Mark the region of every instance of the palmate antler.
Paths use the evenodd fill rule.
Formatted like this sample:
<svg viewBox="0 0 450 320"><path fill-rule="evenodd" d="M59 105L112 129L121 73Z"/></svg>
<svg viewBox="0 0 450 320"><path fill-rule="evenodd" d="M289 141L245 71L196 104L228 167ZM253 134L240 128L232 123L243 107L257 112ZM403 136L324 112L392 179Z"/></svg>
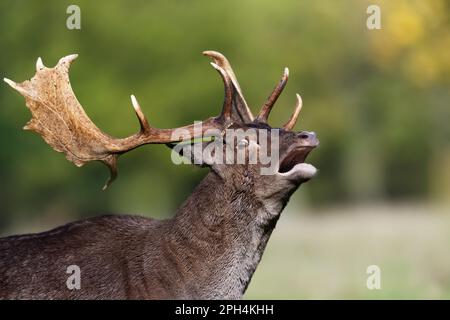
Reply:
<svg viewBox="0 0 450 320"><path fill-rule="evenodd" d="M68 72L71 64L78 56L71 55L61 58L54 68L48 68L43 65L41 58L36 61L36 73L32 79L18 84L6 78L3 80L25 97L26 103L32 114L32 118L23 129L36 131L56 151L65 153L67 159L80 166L90 161L101 161L109 167L111 175L104 187L104 189L117 177L117 160L119 155L145 144L158 143L168 143L180 141L186 138L196 138L202 136L208 129L218 129L223 131L233 123L249 123L253 121L265 122L272 107L286 84L287 78L287 72L262 109L259 116L255 120L244 98L234 73L227 59L220 53L213 51L206 51L202 53L215 61L211 64L220 74L224 83L225 95L222 111L218 117L212 117L202 122L200 133L193 129L200 127L199 124L170 129L160 129L150 126L135 97L131 96L132 103L139 121L141 129L138 133L126 138L115 138L105 133L96 126L87 115L75 96L70 84ZM295 124L301 107L301 101L298 95L298 105L290 121L285 125L284 129L291 130ZM174 131L184 129L186 135L174 135Z"/></svg>
<svg viewBox="0 0 450 320"><path fill-rule="evenodd" d="M58 152L64 152L68 160L74 162L77 166L81 166L87 162L95 160L102 161L110 168L111 175L105 187L114 180L117 174L117 159L119 155L142 145L152 143L168 143L182 140L185 136L172 137L174 130L184 129L190 134L190 138L198 137L200 133L194 132L194 125L173 129L159 129L150 126L135 97L131 96L132 103L141 126L140 132L123 139L114 138L100 130L89 118L75 96L70 84L68 72L71 64L77 57L77 55L69 55L59 60L58 64L53 68L48 68L44 66L41 59L36 60L36 73L33 78L22 83L17 83L5 78L6 82L25 97L26 103L32 114L32 118L23 129L32 130L41 135L46 142ZM210 118L202 122L202 135L206 130L214 128L222 130L231 124L233 86L229 75L221 66L212 63L213 67L220 73L225 85L225 97L221 116Z"/></svg>

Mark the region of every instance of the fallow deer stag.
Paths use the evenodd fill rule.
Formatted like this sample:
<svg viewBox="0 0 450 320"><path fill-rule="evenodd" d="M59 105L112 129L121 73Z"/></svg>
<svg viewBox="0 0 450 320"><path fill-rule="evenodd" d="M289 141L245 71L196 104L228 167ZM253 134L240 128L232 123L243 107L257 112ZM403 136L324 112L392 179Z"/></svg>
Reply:
<svg viewBox="0 0 450 320"><path fill-rule="evenodd" d="M236 299L242 297L261 258L269 238L281 213L294 191L304 182L312 178L317 171L313 166L304 162L310 151L319 144L314 132L292 132L303 102L298 94L295 110L287 123L281 128L273 128L267 124L269 113L287 83L288 69L255 118L248 107L234 73L227 59L219 52L205 51L204 55L213 59L212 66L219 72L224 84L225 96L221 115L202 121L200 133L191 125L175 129L158 129L150 126L134 96L132 100L141 128L139 132L127 138L114 138L103 132L90 120L74 95L69 81L68 70L76 55L63 57L54 68L46 68L39 58L36 64L37 72L31 80L19 84L5 78L8 84L24 96L33 117L25 127L40 134L47 143L57 151L64 152L67 159L80 166L89 161L103 161L111 169L111 177L106 186L117 176L116 164L118 156L144 144L166 144L176 150L181 140L203 137L209 129L216 129L224 138L232 130L259 130L256 139L244 138L238 141L225 139L193 140L180 153L200 165L209 167L209 172L171 219L157 220L136 216L102 216L71 223L43 233L12 236L0 239L0 298L7 299ZM198 155L193 151L198 144L206 147L220 140L224 152L238 148L245 150L244 162L238 163L214 161L210 158L196 159ZM268 166L260 161L250 162L250 155L260 149L261 132L277 134L278 144L270 143L271 152L278 153L273 174L262 174L261 170ZM80 271L80 288L67 288L67 267L77 265ZM179 129L185 134L173 134Z"/></svg>

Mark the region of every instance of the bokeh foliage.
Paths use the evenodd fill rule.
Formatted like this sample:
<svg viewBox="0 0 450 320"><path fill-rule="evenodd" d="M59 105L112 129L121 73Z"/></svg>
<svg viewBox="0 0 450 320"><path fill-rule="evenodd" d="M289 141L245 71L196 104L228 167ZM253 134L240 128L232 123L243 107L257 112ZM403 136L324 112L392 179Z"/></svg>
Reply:
<svg viewBox="0 0 450 320"><path fill-rule="evenodd" d="M180 126L218 113L222 104L223 92L221 80L199 53L207 49L222 51L231 61L253 112L257 111L279 78L285 65L291 70L290 81L270 120L273 125L281 125L291 113L297 91L303 96L304 107L298 129L315 130L322 144L309 158L320 170L320 175L293 197L293 202L317 206L331 206L341 203L388 200L447 201L450 193L450 4L446 0L414 1L386 1L332 0L310 1L289 0L281 2L264 0L238 1L50 1L0 0L0 76L22 81L33 76L35 59L40 56L47 66L52 66L64 55L77 52L80 56L71 68L71 82L79 100L95 123L106 132L116 136L127 136L139 129L129 99L131 92L137 96L151 123L159 127ZM165 217L171 214L206 172L197 168L172 165L169 152L164 146L144 146L122 157L119 162L119 179L104 193L100 189L109 172L99 164L91 164L79 169L49 148L39 136L20 130L30 116L22 98L3 83L0 87L0 229L31 219L64 220L106 212L140 213L156 217ZM369 31L366 27L366 9L369 4L379 4L382 11L382 30ZM82 30L66 29L66 7L76 3L81 7Z"/></svg>

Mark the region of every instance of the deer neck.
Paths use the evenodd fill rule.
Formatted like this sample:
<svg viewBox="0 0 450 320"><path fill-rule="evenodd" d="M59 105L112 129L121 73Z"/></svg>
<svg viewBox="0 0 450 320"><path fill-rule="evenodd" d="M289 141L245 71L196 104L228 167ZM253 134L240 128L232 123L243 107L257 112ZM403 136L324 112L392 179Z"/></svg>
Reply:
<svg viewBox="0 0 450 320"><path fill-rule="evenodd" d="M261 258L265 247L278 218L283 206L279 206L279 212L274 212L262 202L253 196L251 187L239 190L229 187L225 181L212 171L204 179L180 208L172 221L171 232L169 236L173 252L175 247L178 254L183 254L187 270L194 271L195 276L191 284L187 284L192 292L196 292L201 295L205 293L205 298L223 297L238 298L242 297Z"/></svg>

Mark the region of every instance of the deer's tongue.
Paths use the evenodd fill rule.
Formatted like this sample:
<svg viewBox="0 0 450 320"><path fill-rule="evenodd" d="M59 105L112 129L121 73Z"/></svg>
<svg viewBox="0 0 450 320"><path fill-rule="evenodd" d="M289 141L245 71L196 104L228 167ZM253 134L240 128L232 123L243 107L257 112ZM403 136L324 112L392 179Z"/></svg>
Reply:
<svg viewBox="0 0 450 320"><path fill-rule="evenodd" d="M311 147L302 147L296 149L292 151L281 161L279 169L279 173L284 173L288 172L296 166L297 164L304 163L304 162L306 158L313 148Z"/></svg>

